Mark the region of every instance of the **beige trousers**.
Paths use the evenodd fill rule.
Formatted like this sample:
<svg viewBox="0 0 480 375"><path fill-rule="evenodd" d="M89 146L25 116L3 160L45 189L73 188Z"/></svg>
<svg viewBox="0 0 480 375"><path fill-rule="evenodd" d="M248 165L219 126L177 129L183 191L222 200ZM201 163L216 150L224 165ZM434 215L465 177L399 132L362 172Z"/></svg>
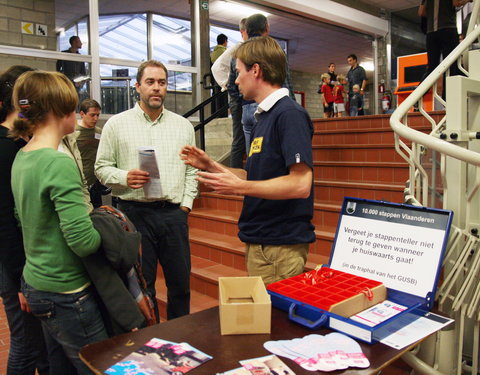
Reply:
<svg viewBox="0 0 480 375"><path fill-rule="evenodd" d="M246 265L249 276L261 276L266 285L270 283L301 274L304 270L308 252L309 244L279 245L268 245L250 244L246 243Z"/></svg>

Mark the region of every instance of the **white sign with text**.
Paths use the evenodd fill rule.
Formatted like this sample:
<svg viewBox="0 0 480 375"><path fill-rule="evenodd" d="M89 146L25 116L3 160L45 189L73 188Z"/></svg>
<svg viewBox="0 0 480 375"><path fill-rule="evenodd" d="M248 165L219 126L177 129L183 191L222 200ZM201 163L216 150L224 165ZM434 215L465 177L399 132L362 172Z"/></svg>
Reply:
<svg viewBox="0 0 480 375"><path fill-rule="evenodd" d="M340 224L338 229L334 252L330 266L335 269L371 279L383 282L386 287L423 297L433 290L445 238L444 230L393 222L383 221L354 216L342 215Z"/></svg>

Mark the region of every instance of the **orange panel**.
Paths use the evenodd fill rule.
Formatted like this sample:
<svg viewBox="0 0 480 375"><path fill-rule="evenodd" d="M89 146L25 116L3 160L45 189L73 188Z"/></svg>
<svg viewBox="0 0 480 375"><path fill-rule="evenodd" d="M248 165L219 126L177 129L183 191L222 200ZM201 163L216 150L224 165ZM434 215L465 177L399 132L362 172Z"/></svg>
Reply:
<svg viewBox="0 0 480 375"><path fill-rule="evenodd" d="M399 106L413 91L420 83L420 79L412 81L411 76L409 80L406 73L408 69L414 69L417 67L417 72L413 76L417 78L422 75L417 74L422 71L422 66L426 66L428 63L427 53L422 53L418 54L397 57L397 75L398 85L394 95L397 95L397 102ZM423 106L426 111L433 111L433 94L431 89L423 98ZM409 90L400 90L407 87L412 88ZM408 112L413 112L414 108L412 107Z"/></svg>

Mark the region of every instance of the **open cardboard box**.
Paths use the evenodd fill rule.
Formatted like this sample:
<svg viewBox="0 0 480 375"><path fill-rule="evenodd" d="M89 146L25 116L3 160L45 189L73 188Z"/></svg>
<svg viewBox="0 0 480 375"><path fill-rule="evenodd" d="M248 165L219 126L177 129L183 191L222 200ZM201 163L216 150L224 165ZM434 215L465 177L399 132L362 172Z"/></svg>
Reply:
<svg viewBox="0 0 480 375"><path fill-rule="evenodd" d="M271 329L271 301L261 277L219 277L219 295L220 303L219 307L221 335L241 334L253 334L270 333Z"/></svg>

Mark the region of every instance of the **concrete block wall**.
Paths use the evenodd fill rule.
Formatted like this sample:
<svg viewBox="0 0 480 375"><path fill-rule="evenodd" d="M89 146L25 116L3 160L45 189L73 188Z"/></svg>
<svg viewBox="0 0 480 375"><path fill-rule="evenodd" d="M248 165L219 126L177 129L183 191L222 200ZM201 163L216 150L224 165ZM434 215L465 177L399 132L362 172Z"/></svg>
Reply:
<svg viewBox="0 0 480 375"><path fill-rule="evenodd" d="M55 17L55 0L0 0L0 43L7 45L48 50L56 50ZM50 70L55 70L55 61L51 61L33 58L17 56L7 56L3 55L0 59L0 71L14 64L22 64L31 66L36 68ZM23 34L21 30L22 22L27 22L35 24L47 25L47 36L36 35L34 30L34 35Z"/></svg>
<svg viewBox="0 0 480 375"><path fill-rule="evenodd" d="M316 74L304 72L296 71L291 70L291 74L293 87L295 91L301 91L305 93L305 106L311 118L323 118L323 107L321 101L321 95L317 93L321 80L320 78L321 74Z"/></svg>

